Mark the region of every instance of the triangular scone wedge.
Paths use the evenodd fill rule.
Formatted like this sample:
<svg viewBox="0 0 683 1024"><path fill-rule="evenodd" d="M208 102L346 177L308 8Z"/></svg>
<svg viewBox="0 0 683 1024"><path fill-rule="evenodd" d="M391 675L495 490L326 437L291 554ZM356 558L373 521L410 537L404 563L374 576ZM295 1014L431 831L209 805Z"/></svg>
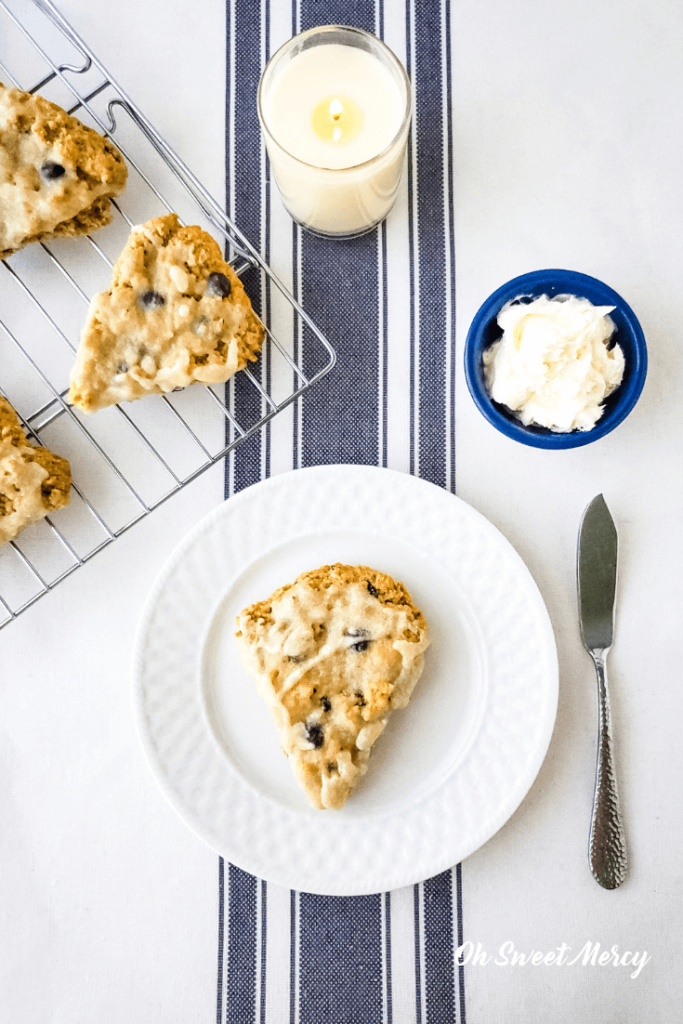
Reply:
<svg viewBox="0 0 683 1024"><path fill-rule="evenodd" d="M71 473L68 461L45 448L29 443L21 423L11 404L0 396L0 544L10 541L26 526L69 504L70 499Z"/></svg>
<svg viewBox="0 0 683 1024"><path fill-rule="evenodd" d="M70 401L87 413L124 401L131 401L152 393L164 393L198 382L206 384L224 382L258 355L265 333L237 276L224 260L217 242L198 226L183 227L174 213L135 227L114 267L111 289L92 298L71 376Z"/></svg>
<svg viewBox="0 0 683 1024"><path fill-rule="evenodd" d="M108 224L111 218L110 199L119 195L125 187L128 172L123 158L114 145L54 104L40 97L0 84L0 259L4 259L31 242L86 233Z"/></svg>
<svg viewBox="0 0 683 1024"><path fill-rule="evenodd" d="M269 599L246 608L237 618L239 629L236 636L242 663L255 680L259 694L268 703L280 734L281 745L295 775L314 807L321 809L340 809L367 768L372 746L382 732L392 711L406 706L423 669L424 652L429 643L427 624L403 585L369 567L337 564L299 575L295 582L276 591Z"/></svg>

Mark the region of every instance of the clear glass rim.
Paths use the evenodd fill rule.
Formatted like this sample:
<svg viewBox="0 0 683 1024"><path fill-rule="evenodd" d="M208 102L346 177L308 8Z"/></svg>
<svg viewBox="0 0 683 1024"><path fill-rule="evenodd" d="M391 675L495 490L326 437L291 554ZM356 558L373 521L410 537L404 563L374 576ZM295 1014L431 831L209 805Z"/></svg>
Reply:
<svg viewBox="0 0 683 1024"><path fill-rule="evenodd" d="M366 30L351 26L334 24L314 27L298 34L287 41L271 56L260 78L257 94L257 111L261 127L265 137L279 150L299 165L334 175L346 173L368 167L384 158L404 133L410 120L412 111L412 100L411 83L405 67L383 40ZM377 154L365 161L342 168L329 168L306 162L290 152L274 137L268 126L263 109L263 84L270 70L282 54L297 42L315 35L335 31L344 31L371 40L372 44L383 50L389 62L395 66L405 87L406 107L400 126L388 144Z"/></svg>

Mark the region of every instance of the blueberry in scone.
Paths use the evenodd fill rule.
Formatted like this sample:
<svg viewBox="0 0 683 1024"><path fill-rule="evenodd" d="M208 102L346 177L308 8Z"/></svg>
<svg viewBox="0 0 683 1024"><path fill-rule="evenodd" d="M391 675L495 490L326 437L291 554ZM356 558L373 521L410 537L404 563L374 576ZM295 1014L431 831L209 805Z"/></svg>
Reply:
<svg viewBox="0 0 683 1024"><path fill-rule="evenodd" d="M174 213L135 227L115 265L110 289L92 298L71 376L70 402L89 413L118 402L135 400L151 393L164 393L198 382L206 384L224 382L258 356L265 333L236 274L222 256L218 243L199 226L183 227Z"/></svg>
<svg viewBox="0 0 683 1024"><path fill-rule="evenodd" d="M404 586L389 576L368 567L333 564L302 574L293 582L275 591L268 599L245 608L237 618L237 640L241 661L256 683L259 694L269 706L280 735L281 746L296 777L313 806L319 809L339 809L366 770L373 744L381 734L392 711L406 706L423 669L425 650L429 643L427 624Z"/></svg>
<svg viewBox="0 0 683 1024"><path fill-rule="evenodd" d="M110 200L122 192L126 184L127 170L123 157L113 144L56 105L40 97L0 84L0 259L4 259L31 242L90 232L110 222Z"/></svg>
<svg viewBox="0 0 683 1024"><path fill-rule="evenodd" d="M26 526L69 504L70 499L71 471L68 461L43 447L31 444L14 409L8 401L0 396L0 544L10 541Z"/></svg>

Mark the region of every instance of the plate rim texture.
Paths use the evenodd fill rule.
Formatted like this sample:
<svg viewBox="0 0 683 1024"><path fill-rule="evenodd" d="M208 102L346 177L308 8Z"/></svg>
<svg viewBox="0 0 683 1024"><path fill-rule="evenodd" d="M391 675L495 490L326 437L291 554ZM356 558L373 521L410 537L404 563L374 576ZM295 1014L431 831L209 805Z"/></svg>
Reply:
<svg viewBox="0 0 683 1024"><path fill-rule="evenodd" d="M431 483L402 472L370 466L334 465L292 470L252 485L215 508L186 535L169 557L152 586L140 619L133 655L134 706L138 732L152 774L177 813L210 847L239 868L287 888L324 895L353 896L395 889L437 875L476 851L507 822L531 788L546 754L554 726L558 699L558 659L553 631L545 604L531 573L507 539L488 520L457 496ZM385 815L350 817L326 811L324 829L301 828L304 818L254 789L236 773L217 745L202 711L198 671L208 624L220 600L236 577L273 547L313 532L323 529L374 531L380 514L383 532L440 563L466 594L486 644L488 701L476 735L458 768L419 800Z"/></svg>

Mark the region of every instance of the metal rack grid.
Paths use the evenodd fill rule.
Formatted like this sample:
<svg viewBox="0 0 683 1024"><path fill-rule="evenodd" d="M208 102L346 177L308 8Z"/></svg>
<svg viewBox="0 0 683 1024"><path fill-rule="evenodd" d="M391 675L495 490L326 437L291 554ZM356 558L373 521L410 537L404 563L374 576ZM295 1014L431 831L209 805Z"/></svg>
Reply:
<svg viewBox="0 0 683 1024"><path fill-rule="evenodd" d="M39 92L115 142L129 166L127 191L115 201L113 223L92 236L33 244L0 264L0 391L17 409L29 437L70 460L74 478L71 505L24 530L15 541L0 546L0 629L105 547L264 426L334 367L334 349L240 231L115 82L49 0L0 0L0 80L30 92ZM229 261L238 274L250 271L250 290L267 296L267 337L257 365L239 372L228 385L198 386L85 416L66 402L68 375L89 297L107 286L114 261L133 225L172 210L186 223L199 223L225 242ZM291 344L276 338L301 339L306 334L306 369Z"/></svg>

